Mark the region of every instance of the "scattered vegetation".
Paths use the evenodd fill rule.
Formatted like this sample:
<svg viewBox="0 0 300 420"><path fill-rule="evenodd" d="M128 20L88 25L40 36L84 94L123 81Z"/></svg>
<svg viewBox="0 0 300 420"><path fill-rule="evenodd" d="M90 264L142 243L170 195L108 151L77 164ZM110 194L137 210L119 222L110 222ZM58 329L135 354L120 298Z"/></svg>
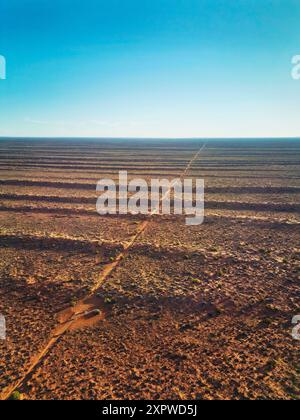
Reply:
<svg viewBox="0 0 300 420"><path fill-rule="evenodd" d="M77 302L76 298L72 297L70 300L70 304L72 307L76 306Z"/></svg>
<svg viewBox="0 0 300 420"><path fill-rule="evenodd" d="M115 299L114 299L111 297L105 297L104 302L106 304L110 304L108 305L114 304L116 303Z"/></svg>
<svg viewBox="0 0 300 420"><path fill-rule="evenodd" d="M15 391L11 394L11 395L9 399L12 400L22 400L23 398L21 393L17 390Z"/></svg>

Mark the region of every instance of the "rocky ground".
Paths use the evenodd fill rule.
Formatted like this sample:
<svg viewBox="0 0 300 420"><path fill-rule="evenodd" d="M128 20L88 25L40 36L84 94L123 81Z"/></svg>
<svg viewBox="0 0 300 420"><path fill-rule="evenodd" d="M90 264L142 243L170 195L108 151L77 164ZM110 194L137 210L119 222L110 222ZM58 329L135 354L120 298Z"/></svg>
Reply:
<svg viewBox="0 0 300 420"><path fill-rule="evenodd" d="M299 240L300 232L300 142L272 143L209 143L190 169L188 176L205 178L206 188L206 213L204 225L186 226L184 216L98 216L95 211L95 183L103 174L116 179L118 169L127 169L130 174L149 179L154 175L173 178L182 172L202 144L170 142L169 148L158 142L148 144L94 143L88 145L17 142L0 144L0 313L5 315L7 323L7 341L0 341L0 392L3 399L9 390L18 389L24 398L33 399L133 399L137 398L150 399L299 399L299 342L291 338L292 317L300 314ZM68 325L68 316L85 307L100 309L99 317L78 317Z"/></svg>

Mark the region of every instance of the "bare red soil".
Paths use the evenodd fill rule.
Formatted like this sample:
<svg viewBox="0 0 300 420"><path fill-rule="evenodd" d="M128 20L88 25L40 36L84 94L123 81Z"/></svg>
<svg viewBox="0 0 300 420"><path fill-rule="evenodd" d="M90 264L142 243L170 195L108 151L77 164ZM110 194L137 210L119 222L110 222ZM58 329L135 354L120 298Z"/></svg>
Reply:
<svg viewBox="0 0 300 420"><path fill-rule="evenodd" d="M7 321L7 340L0 340L0 396L8 399L12 391L19 390L24 398L33 399L164 399L299 399L299 342L291 337L292 317L300 314L299 239L300 233L300 143L295 141L275 142L209 142L203 151L201 142L78 142L18 140L0 142L0 312ZM96 181L104 177L118 178L118 170L128 170L130 177L157 178L204 177L206 188L206 215L203 226L186 226L184 216L139 215L99 216L96 212Z"/></svg>

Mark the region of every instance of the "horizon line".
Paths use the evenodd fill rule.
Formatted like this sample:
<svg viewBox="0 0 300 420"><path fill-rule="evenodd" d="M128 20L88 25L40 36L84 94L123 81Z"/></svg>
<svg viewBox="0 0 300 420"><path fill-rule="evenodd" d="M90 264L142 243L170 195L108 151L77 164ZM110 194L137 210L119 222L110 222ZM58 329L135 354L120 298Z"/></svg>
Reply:
<svg viewBox="0 0 300 420"><path fill-rule="evenodd" d="M258 136L254 137L242 136L243 137L235 136L231 137L227 136L223 137L142 137L125 137L95 136L0 136L0 140L35 139L64 139L68 140L77 139L82 139L105 140L202 140L200 141L207 140L207 141L214 140L282 140L286 139L291 140L300 140L300 135L298 136L278 136L274 137L270 136L264 136L260 137Z"/></svg>

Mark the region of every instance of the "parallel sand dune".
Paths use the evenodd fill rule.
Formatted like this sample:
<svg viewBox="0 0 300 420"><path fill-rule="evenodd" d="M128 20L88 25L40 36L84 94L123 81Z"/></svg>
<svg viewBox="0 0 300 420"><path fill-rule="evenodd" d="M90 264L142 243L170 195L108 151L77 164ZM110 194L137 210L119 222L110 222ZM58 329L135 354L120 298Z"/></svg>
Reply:
<svg viewBox="0 0 300 420"><path fill-rule="evenodd" d="M7 340L0 340L0 397L5 400L16 389L27 399L157 399L168 398L190 399L299 399L299 342L292 338L292 317L300 314L299 240L300 232L300 141L209 141L204 149L202 141L126 141L0 140L0 312L7 321ZM206 215L203 226L186 226L184 216L142 215L99 216L96 212L96 183L101 177L117 179L119 170L127 170L130 177L154 178L204 177L206 189ZM97 309L96 314L85 313Z"/></svg>

